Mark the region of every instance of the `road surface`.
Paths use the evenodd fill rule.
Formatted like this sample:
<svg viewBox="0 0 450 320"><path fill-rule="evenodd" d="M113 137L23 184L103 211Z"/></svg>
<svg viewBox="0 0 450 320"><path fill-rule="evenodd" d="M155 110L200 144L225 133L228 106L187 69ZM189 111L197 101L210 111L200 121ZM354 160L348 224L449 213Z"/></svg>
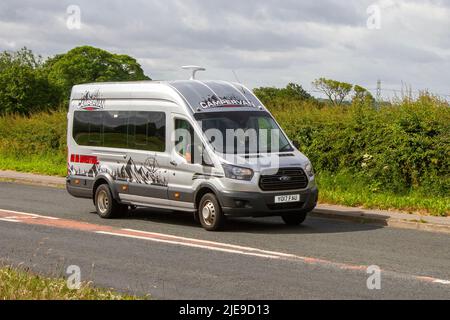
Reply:
<svg viewBox="0 0 450 320"><path fill-rule="evenodd" d="M75 199L61 189L0 182L0 259L3 264L24 265L39 273L62 276L69 265L80 265L82 280L91 281L96 285L138 295L148 294L157 299L433 299L450 299L450 238L448 234L391 228L310 217L301 227L286 227L278 217L258 219L232 219L224 232L207 232L197 225L190 215L144 209L138 209L122 219L106 220L97 217L91 200ZM367 267L373 265L381 267L381 289L369 290L367 286Z"/></svg>

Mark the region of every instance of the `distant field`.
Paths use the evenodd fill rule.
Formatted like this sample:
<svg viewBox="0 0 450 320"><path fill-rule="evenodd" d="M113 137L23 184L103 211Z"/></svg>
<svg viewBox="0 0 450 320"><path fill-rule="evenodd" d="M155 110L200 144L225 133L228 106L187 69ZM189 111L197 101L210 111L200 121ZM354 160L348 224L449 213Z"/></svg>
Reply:
<svg viewBox="0 0 450 320"><path fill-rule="evenodd" d="M296 102L289 100L283 100L267 103L270 109L291 139L299 142L301 150L311 159L316 172L320 190L320 201L329 203L387 209L391 208L444 216L450 213L450 109L448 103L440 101L432 96L423 96L414 101L405 100L377 110L363 104L356 104L337 107L318 105L312 102ZM30 117L16 116L8 116L0 117L0 168L62 176L66 175L66 111L61 110L51 113L38 113Z"/></svg>

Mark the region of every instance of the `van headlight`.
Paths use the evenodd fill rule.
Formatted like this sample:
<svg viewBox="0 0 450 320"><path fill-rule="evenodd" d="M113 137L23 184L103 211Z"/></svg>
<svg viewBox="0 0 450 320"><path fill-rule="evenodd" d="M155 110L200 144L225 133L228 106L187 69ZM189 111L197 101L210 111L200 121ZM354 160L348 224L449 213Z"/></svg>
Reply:
<svg viewBox="0 0 450 320"><path fill-rule="evenodd" d="M254 173L252 169L241 167L231 165L227 164L222 164L223 168L224 168L225 176L228 178L240 180L244 180L248 181L252 179Z"/></svg>
<svg viewBox="0 0 450 320"><path fill-rule="evenodd" d="M313 177L314 175L314 171L311 163L309 161L305 166L305 171L306 173L309 177Z"/></svg>

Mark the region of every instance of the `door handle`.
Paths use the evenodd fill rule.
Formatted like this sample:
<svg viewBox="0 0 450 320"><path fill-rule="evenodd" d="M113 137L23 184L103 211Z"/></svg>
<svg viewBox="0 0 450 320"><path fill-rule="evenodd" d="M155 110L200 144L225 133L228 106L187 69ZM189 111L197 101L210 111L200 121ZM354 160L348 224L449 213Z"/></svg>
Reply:
<svg viewBox="0 0 450 320"><path fill-rule="evenodd" d="M171 160L173 161L170 161L170 164L174 166L177 166L178 165L176 161L175 160Z"/></svg>

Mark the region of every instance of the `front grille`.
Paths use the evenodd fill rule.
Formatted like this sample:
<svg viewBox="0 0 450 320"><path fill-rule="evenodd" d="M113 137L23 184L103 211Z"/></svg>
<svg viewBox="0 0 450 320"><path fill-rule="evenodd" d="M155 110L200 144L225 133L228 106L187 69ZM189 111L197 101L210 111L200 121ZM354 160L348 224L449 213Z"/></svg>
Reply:
<svg viewBox="0 0 450 320"><path fill-rule="evenodd" d="M261 175L259 182L260 190L267 191L288 190L297 189L302 189L307 187L308 183L308 179L303 169L299 168L280 168L276 174L272 175Z"/></svg>

